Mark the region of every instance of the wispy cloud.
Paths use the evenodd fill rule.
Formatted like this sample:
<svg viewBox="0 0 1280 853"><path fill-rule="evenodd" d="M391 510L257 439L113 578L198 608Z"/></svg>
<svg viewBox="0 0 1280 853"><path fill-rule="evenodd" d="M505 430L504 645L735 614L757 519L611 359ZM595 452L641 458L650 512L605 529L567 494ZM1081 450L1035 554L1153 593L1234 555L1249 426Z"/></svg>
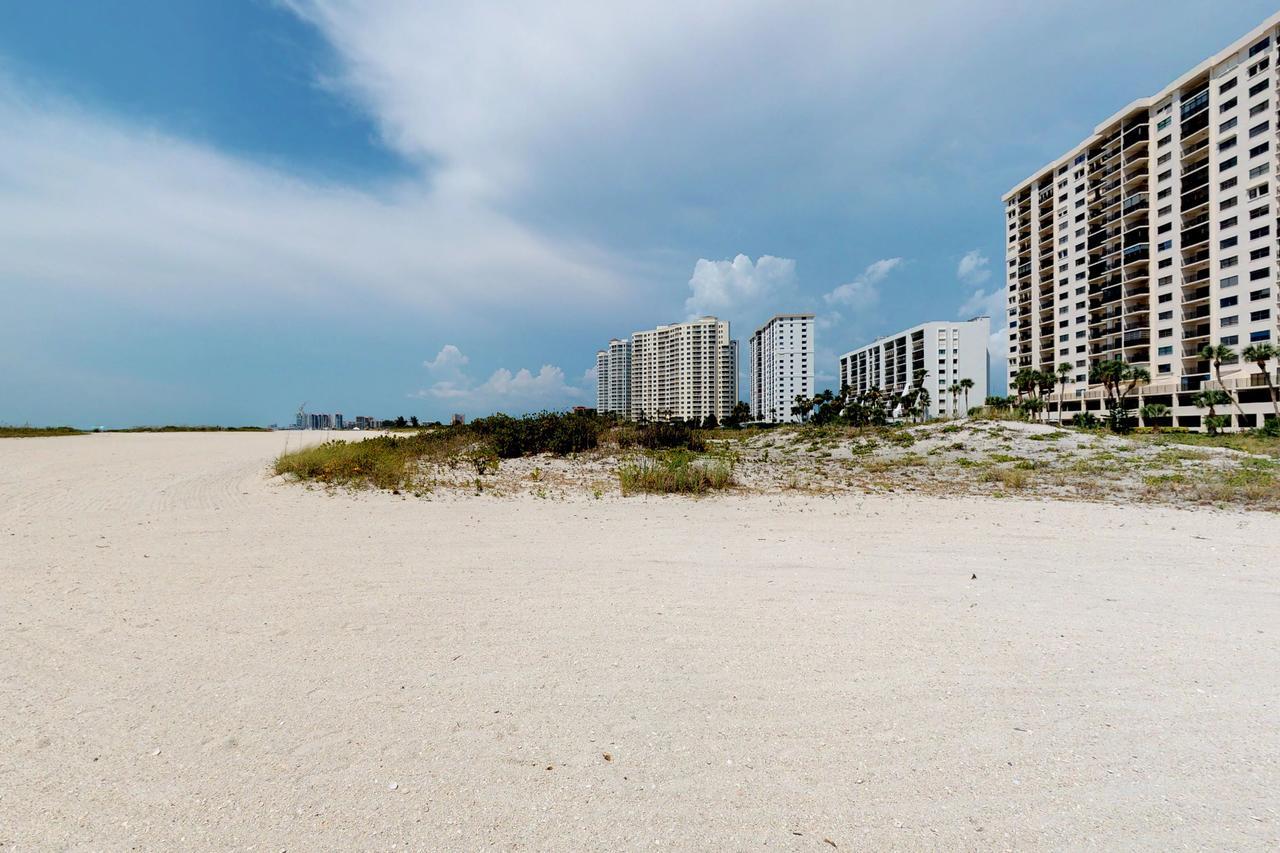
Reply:
<svg viewBox="0 0 1280 853"><path fill-rule="evenodd" d="M63 103L25 97L0 77L0 235L0 279L63 291L90 290L190 311L275 300L346 298L353 290L381 299L464 319L479 310L551 313L562 299L604 305L623 289L615 258L544 235L463 194L411 180L367 191L309 181L146 129L119 124Z"/></svg>
<svg viewBox="0 0 1280 853"><path fill-rule="evenodd" d="M980 250L974 249L965 254L957 265L957 276L961 282L977 286L988 280L991 276L990 261Z"/></svg>
<svg viewBox="0 0 1280 853"><path fill-rule="evenodd" d="M880 296L878 287L893 271L901 266L904 261L901 257L876 260L864 270L859 276L848 282L840 285L824 295L826 304L844 306L856 309L865 309L876 303Z"/></svg>

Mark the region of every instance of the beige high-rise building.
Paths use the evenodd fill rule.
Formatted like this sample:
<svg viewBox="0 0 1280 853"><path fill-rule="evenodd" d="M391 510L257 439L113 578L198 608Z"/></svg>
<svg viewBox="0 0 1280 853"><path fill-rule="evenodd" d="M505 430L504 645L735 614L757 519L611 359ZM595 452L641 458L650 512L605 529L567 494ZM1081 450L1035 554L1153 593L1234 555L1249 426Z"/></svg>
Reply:
<svg viewBox="0 0 1280 853"><path fill-rule="evenodd" d="M1065 363L1072 371L1062 399L1065 413L1103 410L1103 388L1089 382L1090 368L1101 361L1120 359L1149 369L1152 379L1131 401L1135 409L1152 402L1170 407L1173 424L1200 427L1205 412L1190 402L1196 390L1217 387L1210 362L1199 354L1206 344L1226 344L1238 352L1251 344L1280 342L1276 277L1277 227L1277 151L1280 147L1276 51L1280 13L1226 49L1196 66L1156 95L1137 100L1098 125L1092 135L1006 194L1010 382L1022 367L1050 371ZM1237 426L1258 426L1271 407L1264 381L1253 363L1223 364L1224 383L1245 411ZM1057 392L1047 399L1051 410L1056 406Z"/></svg>
<svg viewBox="0 0 1280 853"><path fill-rule="evenodd" d="M731 339L729 322L712 317L704 317L682 323L659 326L655 329L635 332L631 338L630 417L636 419L659 420L704 420L711 415L721 422L729 415L738 399L737 372L738 353L737 342Z"/></svg>

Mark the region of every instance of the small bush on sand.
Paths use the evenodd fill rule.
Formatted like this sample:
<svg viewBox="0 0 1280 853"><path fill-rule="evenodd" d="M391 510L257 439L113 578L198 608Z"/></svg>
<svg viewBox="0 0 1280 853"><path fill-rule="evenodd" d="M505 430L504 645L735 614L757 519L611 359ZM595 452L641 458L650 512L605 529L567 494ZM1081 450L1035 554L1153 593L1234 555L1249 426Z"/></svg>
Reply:
<svg viewBox="0 0 1280 853"><path fill-rule="evenodd" d="M712 490L726 489L734 484L730 467L723 462L697 458L688 453L672 453L662 457L621 466L618 471L621 490L624 495L640 493L657 493L702 494Z"/></svg>
<svg viewBox="0 0 1280 853"><path fill-rule="evenodd" d="M983 471L981 478L983 482L997 483L1012 489L1020 489L1025 488L1031 484L1031 476L1025 469L1015 468L991 468Z"/></svg>

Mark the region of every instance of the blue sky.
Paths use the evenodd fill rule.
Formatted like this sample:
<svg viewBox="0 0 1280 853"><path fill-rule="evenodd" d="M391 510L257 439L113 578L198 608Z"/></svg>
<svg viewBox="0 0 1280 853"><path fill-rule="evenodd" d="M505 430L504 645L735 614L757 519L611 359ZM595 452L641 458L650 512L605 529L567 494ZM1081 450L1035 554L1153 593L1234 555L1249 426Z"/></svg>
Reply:
<svg viewBox="0 0 1280 853"><path fill-rule="evenodd" d="M0 6L0 422L123 425L164 422L285 423L295 407L371 415L513 412L592 401L594 351L610 337L707 311L729 318L740 340L772 312L809 309L818 312L819 387L833 383L837 354L907 324L997 310L1002 303L1002 194L1134 98L1151 93L1276 11L1264 2L1165 2L1154 20L1147 2L778 2L481 4L338 0L49 0Z"/></svg>

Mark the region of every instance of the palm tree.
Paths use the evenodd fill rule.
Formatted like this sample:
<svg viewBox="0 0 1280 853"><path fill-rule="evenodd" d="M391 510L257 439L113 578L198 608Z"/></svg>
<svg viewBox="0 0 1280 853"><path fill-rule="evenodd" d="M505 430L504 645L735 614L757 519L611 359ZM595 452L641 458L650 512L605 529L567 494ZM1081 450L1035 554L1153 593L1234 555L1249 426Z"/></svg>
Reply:
<svg viewBox="0 0 1280 853"><path fill-rule="evenodd" d="M969 403L969 393L970 389L974 388L975 384L973 380L969 378L963 378L958 383L964 394L965 407L964 412L966 417L968 415L970 410Z"/></svg>
<svg viewBox="0 0 1280 853"><path fill-rule="evenodd" d="M952 416L954 417L958 416L958 404L960 392L960 388L958 384L954 384L950 386L949 390L952 400Z"/></svg>
<svg viewBox="0 0 1280 853"><path fill-rule="evenodd" d="M1215 435L1221 424L1221 420L1216 413L1216 407L1220 405L1226 405L1230 403L1230 397L1226 392L1219 389L1206 389L1198 392L1192 398L1192 404L1200 408L1208 408L1208 415L1205 419L1205 425L1210 435Z"/></svg>
<svg viewBox="0 0 1280 853"><path fill-rule="evenodd" d="M1280 401L1277 396L1277 389L1273 381L1273 377L1268 368L1268 362L1272 359L1280 360L1280 348L1272 344L1251 344L1242 351L1241 355L1243 359L1255 363L1262 374L1268 388L1276 421L1280 425Z"/></svg>
<svg viewBox="0 0 1280 853"><path fill-rule="evenodd" d="M804 423L808 416L812 411L815 404L815 400L801 395L797 395L794 400L794 404L791 409L791 415L799 415L801 423Z"/></svg>
<svg viewBox="0 0 1280 853"><path fill-rule="evenodd" d="M1039 395L1042 401L1053 391L1056 380L1055 374L1051 371L1036 371L1036 385L1039 391Z"/></svg>
<svg viewBox="0 0 1280 853"><path fill-rule="evenodd" d="M1015 375L1013 379L1013 384L1017 394L1017 398L1020 403L1023 396L1033 391L1037 384L1037 371L1027 368L1022 368Z"/></svg>
<svg viewBox="0 0 1280 853"><path fill-rule="evenodd" d="M1158 431L1158 425L1152 425L1151 421L1161 419L1168 416L1169 412L1168 406L1156 403L1150 403L1141 407L1139 413L1145 425L1151 427L1154 431Z"/></svg>
<svg viewBox="0 0 1280 853"><path fill-rule="evenodd" d="M1102 384L1108 403L1110 428L1116 432L1124 432L1127 428L1127 399L1137 387L1150 381L1150 372L1144 368L1132 366L1121 359L1100 361L1092 367L1090 377L1093 382Z"/></svg>
<svg viewBox="0 0 1280 853"><path fill-rule="evenodd" d="M1056 374L1059 386L1059 394L1057 404L1058 423L1061 427L1063 422L1062 411L1063 398L1065 395L1065 386L1072 369L1071 365L1065 362L1058 365L1056 369Z"/></svg>
<svg viewBox="0 0 1280 853"><path fill-rule="evenodd" d="M1035 420L1037 415L1044 410L1045 406L1044 401L1039 397L1032 396L1023 401L1020 406L1023 412L1027 414L1029 420Z"/></svg>
<svg viewBox="0 0 1280 853"><path fill-rule="evenodd" d="M1200 351L1201 358L1212 362L1214 374L1220 388L1224 392L1237 415L1237 425L1242 421L1243 413L1235 399L1227 390L1222 378L1221 369L1223 362L1233 363L1238 360L1237 353L1229 346L1221 343L1217 345L1206 344Z"/></svg>

